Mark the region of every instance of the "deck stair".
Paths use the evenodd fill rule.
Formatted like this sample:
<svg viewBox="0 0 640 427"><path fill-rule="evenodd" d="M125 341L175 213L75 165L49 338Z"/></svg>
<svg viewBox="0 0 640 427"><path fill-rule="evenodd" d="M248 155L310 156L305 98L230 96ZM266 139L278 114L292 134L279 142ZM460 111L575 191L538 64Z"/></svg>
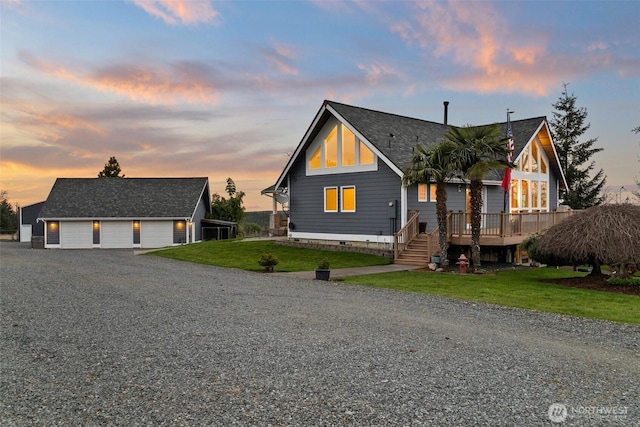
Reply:
<svg viewBox="0 0 640 427"><path fill-rule="evenodd" d="M409 244L394 262L395 264L408 265L420 267L426 267L428 263L430 263L432 253L430 247L430 238L433 238L428 234L418 234Z"/></svg>

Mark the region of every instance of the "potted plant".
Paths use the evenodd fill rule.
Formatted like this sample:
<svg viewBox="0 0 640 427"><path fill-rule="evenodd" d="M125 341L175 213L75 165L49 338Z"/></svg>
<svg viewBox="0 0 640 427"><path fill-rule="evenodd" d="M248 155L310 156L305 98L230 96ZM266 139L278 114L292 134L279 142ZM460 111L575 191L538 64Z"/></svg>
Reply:
<svg viewBox="0 0 640 427"><path fill-rule="evenodd" d="M319 263L317 268L315 270L316 279L319 280L323 280L328 281L330 277L330 271L329 266L330 266L329 262L327 258L323 258Z"/></svg>
<svg viewBox="0 0 640 427"><path fill-rule="evenodd" d="M267 272L274 272L274 266L278 264L279 260L278 261L277 257L270 253L263 253L262 255L261 253L259 260L258 259L258 264L264 267L264 271Z"/></svg>

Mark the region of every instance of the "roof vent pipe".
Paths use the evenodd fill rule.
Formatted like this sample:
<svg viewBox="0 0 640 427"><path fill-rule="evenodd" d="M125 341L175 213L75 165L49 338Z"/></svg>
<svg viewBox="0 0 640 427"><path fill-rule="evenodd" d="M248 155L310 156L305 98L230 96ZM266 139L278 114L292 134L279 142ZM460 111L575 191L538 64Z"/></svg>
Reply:
<svg viewBox="0 0 640 427"><path fill-rule="evenodd" d="M449 101L445 101L443 102L444 106L444 125L447 126L448 124L448 109Z"/></svg>

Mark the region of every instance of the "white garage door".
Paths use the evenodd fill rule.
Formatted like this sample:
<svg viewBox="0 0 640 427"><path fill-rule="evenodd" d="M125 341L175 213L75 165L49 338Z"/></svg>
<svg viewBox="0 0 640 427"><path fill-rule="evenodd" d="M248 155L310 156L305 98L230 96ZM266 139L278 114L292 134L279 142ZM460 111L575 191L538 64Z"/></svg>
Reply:
<svg viewBox="0 0 640 427"><path fill-rule="evenodd" d="M141 248L153 248L171 246L173 242L173 221L141 221Z"/></svg>
<svg viewBox="0 0 640 427"><path fill-rule="evenodd" d="M60 221L60 242L61 248L69 249L88 248L92 248L93 242L92 221Z"/></svg>
<svg viewBox="0 0 640 427"><path fill-rule="evenodd" d="M101 248L133 248L133 226L131 221L101 221Z"/></svg>

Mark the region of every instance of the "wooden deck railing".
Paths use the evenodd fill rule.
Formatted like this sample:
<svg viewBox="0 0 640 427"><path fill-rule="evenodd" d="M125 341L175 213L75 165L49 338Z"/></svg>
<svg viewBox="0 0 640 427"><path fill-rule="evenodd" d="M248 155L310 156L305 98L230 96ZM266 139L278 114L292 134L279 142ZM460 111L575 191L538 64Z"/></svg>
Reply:
<svg viewBox="0 0 640 427"><path fill-rule="evenodd" d="M480 231L481 237L485 236L489 237L504 238L521 237L523 239L530 235L542 232L572 215L576 211L555 211L553 212L519 213L504 213L482 214ZM471 235L470 217L468 213L461 212L450 212L448 226L450 239L468 237Z"/></svg>
<svg viewBox="0 0 640 427"><path fill-rule="evenodd" d="M406 225L401 230L394 234L394 259L398 259L399 256L419 232L419 211L409 211L408 220Z"/></svg>

